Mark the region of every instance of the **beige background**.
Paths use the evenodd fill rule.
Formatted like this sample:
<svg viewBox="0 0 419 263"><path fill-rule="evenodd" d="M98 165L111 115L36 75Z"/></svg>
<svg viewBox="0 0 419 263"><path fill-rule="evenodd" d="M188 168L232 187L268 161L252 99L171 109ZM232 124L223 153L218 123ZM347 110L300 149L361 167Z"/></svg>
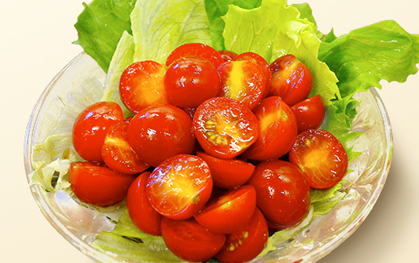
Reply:
<svg viewBox="0 0 419 263"><path fill-rule="evenodd" d="M64 239L45 219L31 196L26 180L23 164L23 153L24 133L29 117L38 97L49 82L70 60L82 51L80 47L70 43L78 38L74 26L77 16L82 10L82 1L31 0L14 0L0 6L0 87L1 91L0 168L1 177L0 188L0 262L29 262L56 263L92 262ZM321 263L372 262L388 263L401 262L418 262L419 230L419 183L418 156L419 138L418 134L419 110L419 75L409 77L407 82L403 84L384 83L383 90L379 92L387 108L393 126L394 140L394 157L391 172L381 196L368 218L354 234L337 249L320 261ZM333 26L337 35L346 33L353 29L386 19L397 20L408 32L419 34L419 0L382 1L378 0L357 0L347 1L325 0L313 0L309 2L313 9L321 31L328 32Z"/></svg>

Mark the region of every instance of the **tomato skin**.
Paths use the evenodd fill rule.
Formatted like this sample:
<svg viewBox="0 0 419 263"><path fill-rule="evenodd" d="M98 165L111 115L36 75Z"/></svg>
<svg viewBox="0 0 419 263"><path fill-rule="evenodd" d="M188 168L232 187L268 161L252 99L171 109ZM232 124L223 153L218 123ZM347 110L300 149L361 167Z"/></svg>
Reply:
<svg viewBox="0 0 419 263"><path fill-rule="evenodd" d="M288 54L278 58L270 65L272 76L271 86L269 96L280 96L290 107L307 98L312 88L313 80L312 74L309 68L292 54Z"/></svg>
<svg viewBox="0 0 419 263"><path fill-rule="evenodd" d="M310 187L303 174L299 168L290 162L279 160L277 161L264 162L256 166L255 171L247 184L254 186L257 194L257 205L268 221L270 221L280 229L293 226L302 221L308 211L310 203Z"/></svg>
<svg viewBox="0 0 419 263"><path fill-rule="evenodd" d="M154 61L147 61L135 62L125 69L120 78L119 90L121 99L127 108L134 114L151 105L164 104L168 103L164 85L164 76L166 71L166 67Z"/></svg>
<svg viewBox="0 0 419 263"><path fill-rule="evenodd" d="M117 172L128 174L137 174L142 172L149 167L146 163L142 162L131 148L126 139L126 130L128 126L128 122L120 122L110 127L106 135L102 149L102 157L106 165L111 169Z"/></svg>
<svg viewBox="0 0 419 263"><path fill-rule="evenodd" d="M267 223L263 215L257 207L249 223L242 228L228 235L224 245L219 252L215 257L223 262L245 262L249 261L253 259L260 254L266 245L269 235Z"/></svg>
<svg viewBox="0 0 419 263"><path fill-rule="evenodd" d="M215 67L206 59L199 57L181 57L173 62L168 68L165 77L164 83L168 100L170 104L184 108L193 108L199 106L204 101L217 95L220 89L219 76Z"/></svg>
<svg viewBox="0 0 419 263"><path fill-rule="evenodd" d="M238 54L232 51L228 50L221 50L217 52L221 53L220 54L224 62L230 61L234 59L234 58L238 56Z"/></svg>
<svg viewBox="0 0 419 263"><path fill-rule="evenodd" d="M260 124L260 135L257 141L243 154L243 158L260 161L275 159L277 159L285 155L291 148L297 136L297 121L291 109L281 98L273 96L264 99L253 111Z"/></svg>
<svg viewBox="0 0 419 263"><path fill-rule="evenodd" d="M109 168L88 162L75 162L70 165L69 173L69 181L71 185L71 188L76 196L83 202L99 206L108 206L116 204L123 200L126 197L129 186L134 181L135 177L131 175L118 173L111 170Z"/></svg>
<svg viewBox="0 0 419 263"><path fill-rule="evenodd" d="M193 121L193 125L196 137L202 148L209 154L215 157L225 159L230 159L239 155L247 149L259 136L259 124L255 116L248 108L238 101L229 98L221 97L217 97L208 100L201 104L196 110Z"/></svg>
<svg viewBox="0 0 419 263"><path fill-rule="evenodd" d="M200 43L188 43L180 46L171 52L166 61L166 66L170 66L173 62L182 57L187 57L196 56L201 57L208 60L216 68L224 62L220 54L213 48L207 45Z"/></svg>
<svg viewBox="0 0 419 263"><path fill-rule="evenodd" d="M147 182L150 172L144 172L137 177L132 183L129 188L126 199L127 209L130 217L132 221L138 228L144 232L152 235L161 236L161 220L162 216L154 210L154 209L149 203L148 199L146 195L146 186Z"/></svg>
<svg viewBox="0 0 419 263"><path fill-rule="evenodd" d="M174 220L163 217L161 226L162 232L162 236L167 246L175 255L184 260L195 262L204 262L214 257L224 244L226 239L225 235L212 233L197 223L193 218L185 220Z"/></svg>
<svg viewBox="0 0 419 263"><path fill-rule="evenodd" d="M236 159L231 159L227 160L214 157L203 152L197 152L197 156L201 157L205 161L206 161L210 168L214 184L214 186L225 189L230 189L238 187L246 183L252 175L255 168L253 164L240 160Z"/></svg>
<svg viewBox="0 0 419 263"><path fill-rule="evenodd" d="M179 108L171 105L154 105L143 110L134 116L127 127L127 141L136 153L139 159L152 166L155 167L168 158L178 154L187 153L192 153L195 145L195 139L192 127L192 121L188 114Z"/></svg>
<svg viewBox="0 0 419 263"><path fill-rule="evenodd" d="M253 186L247 185L229 191L223 195L209 200L205 207L197 214L195 216L196 221L210 231L214 233L226 234L235 232L246 225L250 220L254 213L256 206L256 192Z"/></svg>
<svg viewBox="0 0 419 263"><path fill-rule="evenodd" d="M213 186L212 176L208 166L202 159L196 156L184 154L180 154L172 157L166 160L153 170L148 179L146 188L147 192L147 197L151 205L157 212L166 217L177 220L182 220L190 218L200 211L200 210L210 198Z"/></svg>
<svg viewBox="0 0 419 263"><path fill-rule="evenodd" d="M323 103L322 99L320 95L316 95L300 102L291 107L293 112L296 117L298 126L298 133L302 132L309 129L316 129L320 127L322 123L325 116L325 107Z"/></svg>
<svg viewBox="0 0 419 263"><path fill-rule="evenodd" d="M102 154L102 149L106 135L108 129L115 124L124 121L123 112L119 105L113 102L107 102L103 101L90 105L79 114L74 123L72 135L73 145L76 151L84 160L94 162L99 162L103 163Z"/></svg>
<svg viewBox="0 0 419 263"><path fill-rule="evenodd" d="M332 187L341 181L347 172L348 160L346 152L342 144L338 141L339 140L328 131L317 129L310 129L299 134L289 154L290 161L301 169L304 175L312 188L325 189Z"/></svg>

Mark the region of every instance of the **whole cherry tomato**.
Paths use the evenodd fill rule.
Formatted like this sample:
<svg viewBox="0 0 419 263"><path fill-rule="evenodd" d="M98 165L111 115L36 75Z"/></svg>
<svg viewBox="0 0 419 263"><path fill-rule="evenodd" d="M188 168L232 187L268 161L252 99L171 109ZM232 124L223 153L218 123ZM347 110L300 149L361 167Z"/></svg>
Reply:
<svg viewBox="0 0 419 263"><path fill-rule="evenodd" d="M195 216L196 221L210 231L216 233L225 234L232 233L242 228L249 222L253 215L256 207L256 193L254 187L249 185L246 185L230 191L221 196L215 198L211 198L204 208L197 214Z"/></svg>
<svg viewBox="0 0 419 263"><path fill-rule="evenodd" d="M79 114L74 123L72 137L74 147L77 153L85 160L93 162L103 162L102 155L102 149L108 129L115 124L124 121L123 113L121 107L117 104L113 102L107 102L103 101L90 105Z"/></svg>
<svg viewBox="0 0 419 263"><path fill-rule="evenodd" d="M188 43L180 46L171 52L166 61L166 66L170 66L173 62L182 57L198 56L208 60L216 68L224 62L220 54L213 48L207 45L200 43Z"/></svg>
<svg viewBox="0 0 419 263"><path fill-rule="evenodd" d="M259 123L251 110L238 101L229 98L221 97L216 97L206 101L199 106L194 115L193 124L197 140L206 152L218 158L228 159L236 157L247 149L259 136Z"/></svg>
<svg viewBox="0 0 419 263"><path fill-rule="evenodd" d="M302 170L304 175L312 188L317 188L322 189L329 188L340 182L346 173L348 164L348 160L346 152L342 144L338 141L339 140L328 131L317 129L310 129L299 134L289 154L290 161L296 165Z"/></svg>
<svg viewBox="0 0 419 263"><path fill-rule="evenodd" d="M186 112L177 107L170 105L155 105L144 109L134 116L128 125L127 130L127 140L129 144L133 149L141 160L150 165L155 167L168 158L181 153L190 153L194 150L195 140L194 133L192 129L192 121Z"/></svg>
<svg viewBox="0 0 419 263"><path fill-rule="evenodd" d="M151 205L157 212L166 217L178 220L181 220L193 217L205 204L209 199L211 195L213 184L210 170L207 164L200 158L193 155L181 154L172 157L166 160L157 167L151 174L147 182L147 196Z"/></svg>
<svg viewBox="0 0 419 263"><path fill-rule="evenodd" d="M237 58L237 53L233 52L234 51L225 50L222 50L218 51L222 58L224 62L230 61L234 59L236 56Z"/></svg>
<svg viewBox="0 0 419 263"><path fill-rule="evenodd" d="M226 239L225 234L216 234L211 232L200 225L192 218L187 220L174 220L163 217L161 226L163 239L169 250L181 259L194 262L204 262L214 257L224 244Z"/></svg>
<svg viewBox="0 0 419 263"><path fill-rule="evenodd" d="M302 221L308 211L310 203L310 187L303 174L299 168L290 162L280 160L276 161L264 162L256 166L255 171L247 184L254 186L257 194L257 205L268 221L272 222L274 226L280 229L293 226Z"/></svg>
<svg viewBox="0 0 419 263"><path fill-rule="evenodd" d="M320 95L315 95L296 104L291 108L293 112L296 117L298 126L298 133L302 132L309 129L316 129L320 127L322 123L325 116L325 107L323 103L322 99Z"/></svg>
<svg viewBox="0 0 419 263"><path fill-rule="evenodd" d="M166 67L154 61L142 61L140 62L136 62L130 65L121 75L119 87L120 95L123 102L131 112L136 113L145 108L152 105L163 104L167 104L167 97L164 85L164 76L166 71Z"/></svg>
<svg viewBox="0 0 419 263"><path fill-rule="evenodd" d="M128 213L133 223L141 230L148 234L160 236L161 234L161 220L162 216L158 213L155 210L150 204L146 195L146 186L148 178L149 178L150 172L145 172L140 175L133 181L128 190L126 200Z"/></svg>
<svg viewBox="0 0 419 263"><path fill-rule="evenodd" d="M70 165L69 173L69 183L71 184L71 188L75 195L83 202L99 206L107 206L116 204L123 200L126 197L129 186L135 179L135 177L131 175L118 173L111 170L109 168L88 162L75 162Z"/></svg>
<svg viewBox="0 0 419 263"><path fill-rule="evenodd" d="M164 83L168 100L170 104L184 108L191 107L191 108L199 106L204 101L217 95L220 88L219 76L215 67L207 60L201 57L181 57L173 62L168 68L165 77Z"/></svg>

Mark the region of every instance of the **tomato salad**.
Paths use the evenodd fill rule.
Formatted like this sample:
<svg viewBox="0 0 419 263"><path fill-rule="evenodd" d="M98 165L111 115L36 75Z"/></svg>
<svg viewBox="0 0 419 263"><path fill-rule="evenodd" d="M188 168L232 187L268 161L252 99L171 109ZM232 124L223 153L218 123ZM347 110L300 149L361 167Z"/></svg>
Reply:
<svg viewBox="0 0 419 263"><path fill-rule="evenodd" d="M69 171L69 182L74 193L81 201L98 206L109 206L126 199L129 215L136 226L143 231L152 235L162 236L168 248L179 258L190 261L204 261L214 257L225 262L246 262L258 256L266 245L270 230L280 230L294 226L301 222L309 211L311 189L327 189L339 183L347 171L348 159L342 144L329 132L319 129L325 116L325 108L320 94L309 98L313 80L310 69L296 57L290 54L279 57L269 65L264 58L253 52L239 54L226 50L218 52L210 46L198 43L189 43L176 48L168 57L165 65L150 60L132 63L122 74L119 85L120 98L133 115L125 119L119 105L113 102L100 102L87 107L76 119L73 130L73 144L76 151L86 162L73 162Z"/></svg>

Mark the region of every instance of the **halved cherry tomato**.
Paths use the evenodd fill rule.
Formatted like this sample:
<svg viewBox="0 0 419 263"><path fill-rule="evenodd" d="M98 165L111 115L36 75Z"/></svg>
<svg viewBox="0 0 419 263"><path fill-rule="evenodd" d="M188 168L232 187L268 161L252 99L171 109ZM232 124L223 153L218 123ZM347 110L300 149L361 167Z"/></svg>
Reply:
<svg viewBox="0 0 419 263"><path fill-rule="evenodd" d="M252 175L255 168L253 164L240 160L236 159L231 159L227 160L214 157L207 154L203 152L197 152L197 156L201 157L205 161L206 161L210 168L214 184L214 186L225 189L231 189L242 185L246 183Z"/></svg>
<svg viewBox="0 0 419 263"><path fill-rule="evenodd" d="M137 174L142 172L148 168L149 166L138 158L137 154L133 151L131 147L128 143L126 139L126 131L128 124L127 122L121 122L116 124L109 128L106 135L102 149L102 157L106 165L113 170L117 172L129 174Z"/></svg>
<svg viewBox="0 0 419 263"><path fill-rule="evenodd" d="M312 188L317 188L322 189L329 188L340 182L346 173L348 164L347 154L342 144L338 141L339 140L328 131L317 129L310 129L298 135L298 136L289 154L290 161L296 165L302 170L304 175Z"/></svg>
<svg viewBox="0 0 419 263"><path fill-rule="evenodd" d="M233 60L237 61L244 60L250 60L258 64L262 70L264 74L265 78L265 82L266 84L262 98L265 98L268 94L269 92L272 79L272 75L271 71L270 66L266 60L261 56L256 53L252 52L245 52L233 58Z"/></svg>
<svg viewBox="0 0 419 263"><path fill-rule="evenodd" d="M260 124L260 135L258 139L243 155L244 158L261 161L279 158L287 153L291 148L297 136L297 122L295 117L289 106L280 98L274 96L266 98L254 109L254 113Z"/></svg>
<svg viewBox="0 0 419 263"><path fill-rule="evenodd" d="M130 217L133 223L141 230L149 234L154 235L161 236L161 220L162 216L158 213L155 210L150 204L146 195L146 186L148 178L149 178L150 172L145 172L140 175L133 181L128 190L126 199L127 209Z"/></svg>
<svg viewBox="0 0 419 263"><path fill-rule="evenodd" d="M155 167L168 158L178 154L186 153L192 153L194 149L195 139L192 127L192 121L188 114L179 108L171 105L154 105L143 110L134 116L127 127L127 140L129 144L133 149L141 160L150 165Z"/></svg>
<svg viewBox="0 0 419 263"><path fill-rule="evenodd" d="M164 83L168 100L170 104L184 108L189 107L197 107L204 101L217 95L220 88L219 76L215 67L207 60L201 57L181 57L173 62L168 68L165 77Z"/></svg>
<svg viewBox="0 0 419 263"><path fill-rule="evenodd" d="M256 207L256 192L253 186L247 185L232 190L221 196L209 200L205 207L198 214L194 215L197 222L212 232L216 233L225 234L232 233L242 228L249 222L253 215Z"/></svg>
<svg viewBox="0 0 419 263"><path fill-rule="evenodd" d="M313 81L313 77L309 68L292 54L288 54L275 60L270 66L272 73L272 81L269 96L280 96L290 107L307 98L312 88Z"/></svg>
<svg viewBox="0 0 419 263"><path fill-rule="evenodd" d="M309 129L316 129L320 127L323 121L325 114L325 107L323 103L322 99L320 95L315 95L296 104L291 108L293 112L296 117L298 126L298 133L302 132Z"/></svg>
<svg viewBox="0 0 419 263"><path fill-rule="evenodd" d="M201 104L196 111L193 121L193 125L198 142L207 153L216 157L226 159L234 158L246 150L259 136L259 123L251 110L238 101L229 98L221 97L217 97L208 100Z"/></svg>
<svg viewBox="0 0 419 263"><path fill-rule="evenodd" d="M75 162L70 165L69 173L69 181L71 185L71 188L75 195L83 202L99 206L107 206L116 204L123 200L126 197L129 186L135 179L135 177L131 175L118 173L109 169L109 168L88 162Z"/></svg>
<svg viewBox="0 0 419 263"><path fill-rule="evenodd" d="M223 262L245 262L249 261L253 259L260 254L266 245L269 236L267 223L263 215L257 207L249 223L240 229L228 235L224 245L219 252L215 257Z"/></svg>
<svg viewBox="0 0 419 263"><path fill-rule="evenodd" d="M219 66L224 62L220 54L213 48L207 45L199 43L188 43L180 46L171 52L166 61L166 66L170 66L173 62L182 57L186 57L197 56L204 58L211 62L216 69Z"/></svg>
<svg viewBox="0 0 419 263"><path fill-rule="evenodd" d="M117 104L113 102L99 102L89 106L80 113L76 119L73 128L72 138L74 147L78 154L85 160L93 162L103 162L102 155L102 149L108 129L115 124L124 121L123 113L121 107Z"/></svg>
<svg viewBox="0 0 419 263"><path fill-rule="evenodd" d="M213 184L210 170L207 164L200 158L196 156L184 154L180 154L172 157L166 160L157 167L151 174L147 182L147 196L151 204L156 211L162 215L173 219L180 220L193 217L205 204L209 199L211 195Z"/></svg>
<svg viewBox="0 0 419 263"><path fill-rule="evenodd" d="M226 50L221 50L217 52L221 53L220 54L224 62L230 61L234 59L237 55L238 54L232 51Z"/></svg>
<svg viewBox="0 0 419 263"><path fill-rule="evenodd" d="M164 85L164 77L166 70L165 66L153 61L142 61L140 62L136 62L129 66L121 75L119 87L120 95L123 102L132 113L137 113L148 106L167 103L167 97Z"/></svg>
<svg viewBox="0 0 419 263"><path fill-rule="evenodd" d="M268 221L271 221L276 227L281 229L293 226L302 221L308 210L310 203L310 187L303 174L299 168L290 162L279 160L277 161L264 162L256 166L255 171L247 184L254 186L257 194L257 205L263 213Z"/></svg>
<svg viewBox="0 0 419 263"><path fill-rule="evenodd" d="M257 63L251 60L233 61L224 62L217 70L220 76L221 86L218 96L231 98L241 102L250 109L253 109L260 101L265 90L266 83L266 79L262 69Z"/></svg>
<svg viewBox="0 0 419 263"><path fill-rule="evenodd" d="M161 226L162 230L162 237L170 251L180 258L184 260L195 262L204 262L214 257L224 244L226 239L225 234L216 234L211 232L200 225L192 218L187 220L173 220L163 217Z"/></svg>

